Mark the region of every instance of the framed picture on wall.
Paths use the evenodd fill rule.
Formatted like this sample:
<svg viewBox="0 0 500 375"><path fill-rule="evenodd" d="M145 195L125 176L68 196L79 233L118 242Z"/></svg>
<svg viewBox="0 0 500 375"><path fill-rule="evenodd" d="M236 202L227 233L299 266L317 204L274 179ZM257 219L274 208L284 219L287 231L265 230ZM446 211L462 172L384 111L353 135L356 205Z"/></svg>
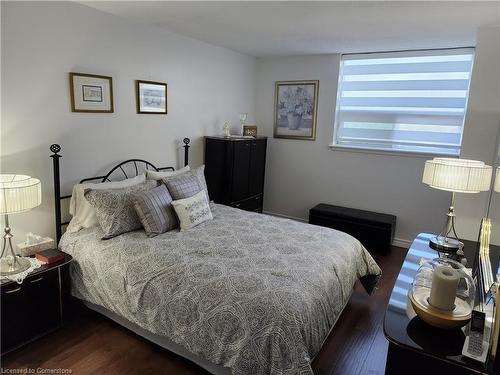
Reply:
<svg viewBox="0 0 500 375"><path fill-rule="evenodd" d="M107 76L70 72L70 85L71 107L72 112L105 113L111 113L114 111L113 104L113 95L112 78Z"/></svg>
<svg viewBox="0 0 500 375"><path fill-rule="evenodd" d="M142 114L167 114L167 84L159 82L146 81L136 80L136 91L137 113Z"/></svg>
<svg viewBox="0 0 500 375"><path fill-rule="evenodd" d="M282 138L308 140L315 140L316 135L317 105L319 85L319 80L311 80L307 81L279 81L275 82L275 105L274 138Z"/></svg>

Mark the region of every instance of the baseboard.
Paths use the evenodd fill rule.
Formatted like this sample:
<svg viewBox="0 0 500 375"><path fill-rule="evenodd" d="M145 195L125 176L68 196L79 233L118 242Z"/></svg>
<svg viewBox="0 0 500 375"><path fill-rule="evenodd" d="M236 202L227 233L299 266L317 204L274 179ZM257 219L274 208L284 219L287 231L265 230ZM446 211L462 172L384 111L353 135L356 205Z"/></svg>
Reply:
<svg viewBox="0 0 500 375"><path fill-rule="evenodd" d="M393 246L408 249L410 246L412 242L413 241L405 240L407 239L394 238L392 244Z"/></svg>
<svg viewBox="0 0 500 375"><path fill-rule="evenodd" d="M263 213L269 215L294 220L307 223L309 221L308 220L301 218L296 217L277 213L267 211L263 211ZM393 246L398 247L405 248L405 249L409 248L412 242L412 241L404 239L398 238L394 238L392 244Z"/></svg>

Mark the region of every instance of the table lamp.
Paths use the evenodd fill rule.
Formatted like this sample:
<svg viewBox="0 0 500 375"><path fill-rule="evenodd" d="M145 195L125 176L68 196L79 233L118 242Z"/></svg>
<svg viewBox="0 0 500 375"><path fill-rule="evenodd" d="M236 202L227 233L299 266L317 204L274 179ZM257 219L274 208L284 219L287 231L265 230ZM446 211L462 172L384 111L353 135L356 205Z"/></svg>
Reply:
<svg viewBox="0 0 500 375"><path fill-rule="evenodd" d="M41 204L41 184L39 180L26 175L8 174L0 174L0 214L4 214L5 222L2 250L0 257L0 276L12 275L24 271L30 267L29 260L16 256L13 249L11 229L9 225L9 214L14 214L27 211Z"/></svg>
<svg viewBox="0 0 500 375"><path fill-rule="evenodd" d="M422 180L423 182L433 188L452 192L451 204L448 211L446 224L442 231L437 235L429 240L429 246L438 251L448 253L454 253L463 247L463 243L459 241L455 228L455 218L454 205L455 193L476 193L490 190L490 186L492 171L492 167L487 165L480 161L463 159L444 158L438 157L431 160L426 160Z"/></svg>

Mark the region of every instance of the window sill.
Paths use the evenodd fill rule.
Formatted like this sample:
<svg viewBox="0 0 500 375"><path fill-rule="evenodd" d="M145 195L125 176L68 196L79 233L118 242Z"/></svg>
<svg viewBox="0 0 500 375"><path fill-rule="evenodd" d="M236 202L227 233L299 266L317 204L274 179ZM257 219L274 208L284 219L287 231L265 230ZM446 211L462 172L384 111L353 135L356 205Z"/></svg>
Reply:
<svg viewBox="0 0 500 375"><path fill-rule="evenodd" d="M372 154L396 156L403 157L422 158L429 159L437 156L441 157L458 158L458 155L453 155L442 153L433 153L410 151L382 150L378 149L363 148L359 147L349 146L342 146L334 144L330 144L329 148L334 151L351 152Z"/></svg>

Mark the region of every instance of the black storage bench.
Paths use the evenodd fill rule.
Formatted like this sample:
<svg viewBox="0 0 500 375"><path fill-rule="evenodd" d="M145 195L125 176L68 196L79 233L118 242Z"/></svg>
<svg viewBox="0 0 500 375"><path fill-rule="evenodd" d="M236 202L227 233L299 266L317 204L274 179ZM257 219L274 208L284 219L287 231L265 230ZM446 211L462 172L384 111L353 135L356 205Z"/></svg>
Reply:
<svg viewBox="0 0 500 375"><path fill-rule="evenodd" d="M365 247L370 252L386 254L390 251L391 245L394 235L396 223L396 216L388 214L379 213L344 207L325 204L319 204L309 210L309 223L331 228L345 232L358 239Z"/></svg>

